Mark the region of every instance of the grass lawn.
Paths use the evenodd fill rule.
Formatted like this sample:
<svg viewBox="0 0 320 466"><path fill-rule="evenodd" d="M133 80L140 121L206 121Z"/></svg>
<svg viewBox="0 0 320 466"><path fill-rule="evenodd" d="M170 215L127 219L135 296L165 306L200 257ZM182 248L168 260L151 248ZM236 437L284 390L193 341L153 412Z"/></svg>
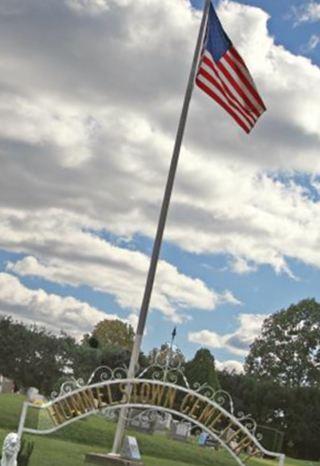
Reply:
<svg viewBox="0 0 320 466"><path fill-rule="evenodd" d="M25 435L26 439L34 441L35 446L29 466L82 466L84 462L84 455L89 452L107 452L111 449L115 425L99 416L92 416L86 419L78 421L73 424L62 429L54 434L43 436ZM162 435L155 435L151 436L133 432L138 440L140 450L146 466L231 466L237 463L221 449L217 452L210 449L203 449L192 443L182 443L171 440ZM0 446L8 432L17 430L21 406L24 398L20 396L8 395L0 395ZM294 460L288 458L285 466L320 466L320 463ZM276 461L258 460L252 460L249 465L256 466L276 466Z"/></svg>

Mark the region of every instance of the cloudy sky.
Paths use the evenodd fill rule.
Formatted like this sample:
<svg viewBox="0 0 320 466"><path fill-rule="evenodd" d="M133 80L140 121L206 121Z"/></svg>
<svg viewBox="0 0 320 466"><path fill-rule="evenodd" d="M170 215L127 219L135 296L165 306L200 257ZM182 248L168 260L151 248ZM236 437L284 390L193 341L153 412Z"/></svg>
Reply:
<svg viewBox="0 0 320 466"><path fill-rule="evenodd" d="M201 14L202 1L169 0L2 0L0 4L0 156L1 162L0 209L0 312L21 320L43 324L54 330L62 329L79 337L107 315L136 323L169 162ZM308 296L320 298L320 70L320 4L314 0L270 2L265 0L229 1L214 2L225 28L248 65L268 109L249 137L200 90L195 89L192 101L143 348L147 351L168 339L174 325L178 325L177 345L190 357L201 344L209 347L221 365L239 368L266 315Z"/></svg>

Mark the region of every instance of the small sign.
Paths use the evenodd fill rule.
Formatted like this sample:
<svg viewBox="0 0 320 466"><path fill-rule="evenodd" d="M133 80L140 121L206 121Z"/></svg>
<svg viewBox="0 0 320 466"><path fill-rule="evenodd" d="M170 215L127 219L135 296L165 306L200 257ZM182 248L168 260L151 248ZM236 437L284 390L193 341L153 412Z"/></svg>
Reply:
<svg viewBox="0 0 320 466"><path fill-rule="evenodd" d="M204 432L202 432L199 436L198 441L198 445L201 446L205 446L208 438L208 434Z"/></svg>
<svg viewBox="0 0 320 466"><path fill-rule="evenodd" d="M121 454L124 458L132 460L141 460L141 457L137 441L135 437L131 436L126 436L123 445L122 449Z"/></svg>

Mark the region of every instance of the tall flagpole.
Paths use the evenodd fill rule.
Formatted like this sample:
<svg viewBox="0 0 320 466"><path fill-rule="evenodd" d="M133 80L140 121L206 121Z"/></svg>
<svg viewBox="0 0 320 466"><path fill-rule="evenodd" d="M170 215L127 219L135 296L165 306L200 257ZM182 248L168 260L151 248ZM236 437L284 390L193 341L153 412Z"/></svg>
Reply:
<svg viewBox="0 0 320 466"><path fill-rule="evenodd" d="M159 255L171 197L181 147L191 98L201 50L211 0L205 0L203 12L189 77L180 118L168 176L162 204L159 219L156 235L154 242L143 298L130 363L128 371L128 378L134 378L136 365L137 365L143 336L152 292ZM117 454L120 450L124 434L127 408L121 408L112 450L112 454Z"/></svg>

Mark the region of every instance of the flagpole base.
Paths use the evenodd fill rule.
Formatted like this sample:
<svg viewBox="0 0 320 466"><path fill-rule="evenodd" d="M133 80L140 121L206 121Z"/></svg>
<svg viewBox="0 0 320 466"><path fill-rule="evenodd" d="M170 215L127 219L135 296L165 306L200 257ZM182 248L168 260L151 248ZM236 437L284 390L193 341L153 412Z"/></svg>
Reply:
<svg viewBox="0 0 320 466"><path fill-rule="evenodd" d="M85 465L90 465L95 466L93 465L110 466L144 466L144 464L141 460L137 460L127 459L115 454L111 453L107 454L93 453L88 453L85 457Z"/></svg>

